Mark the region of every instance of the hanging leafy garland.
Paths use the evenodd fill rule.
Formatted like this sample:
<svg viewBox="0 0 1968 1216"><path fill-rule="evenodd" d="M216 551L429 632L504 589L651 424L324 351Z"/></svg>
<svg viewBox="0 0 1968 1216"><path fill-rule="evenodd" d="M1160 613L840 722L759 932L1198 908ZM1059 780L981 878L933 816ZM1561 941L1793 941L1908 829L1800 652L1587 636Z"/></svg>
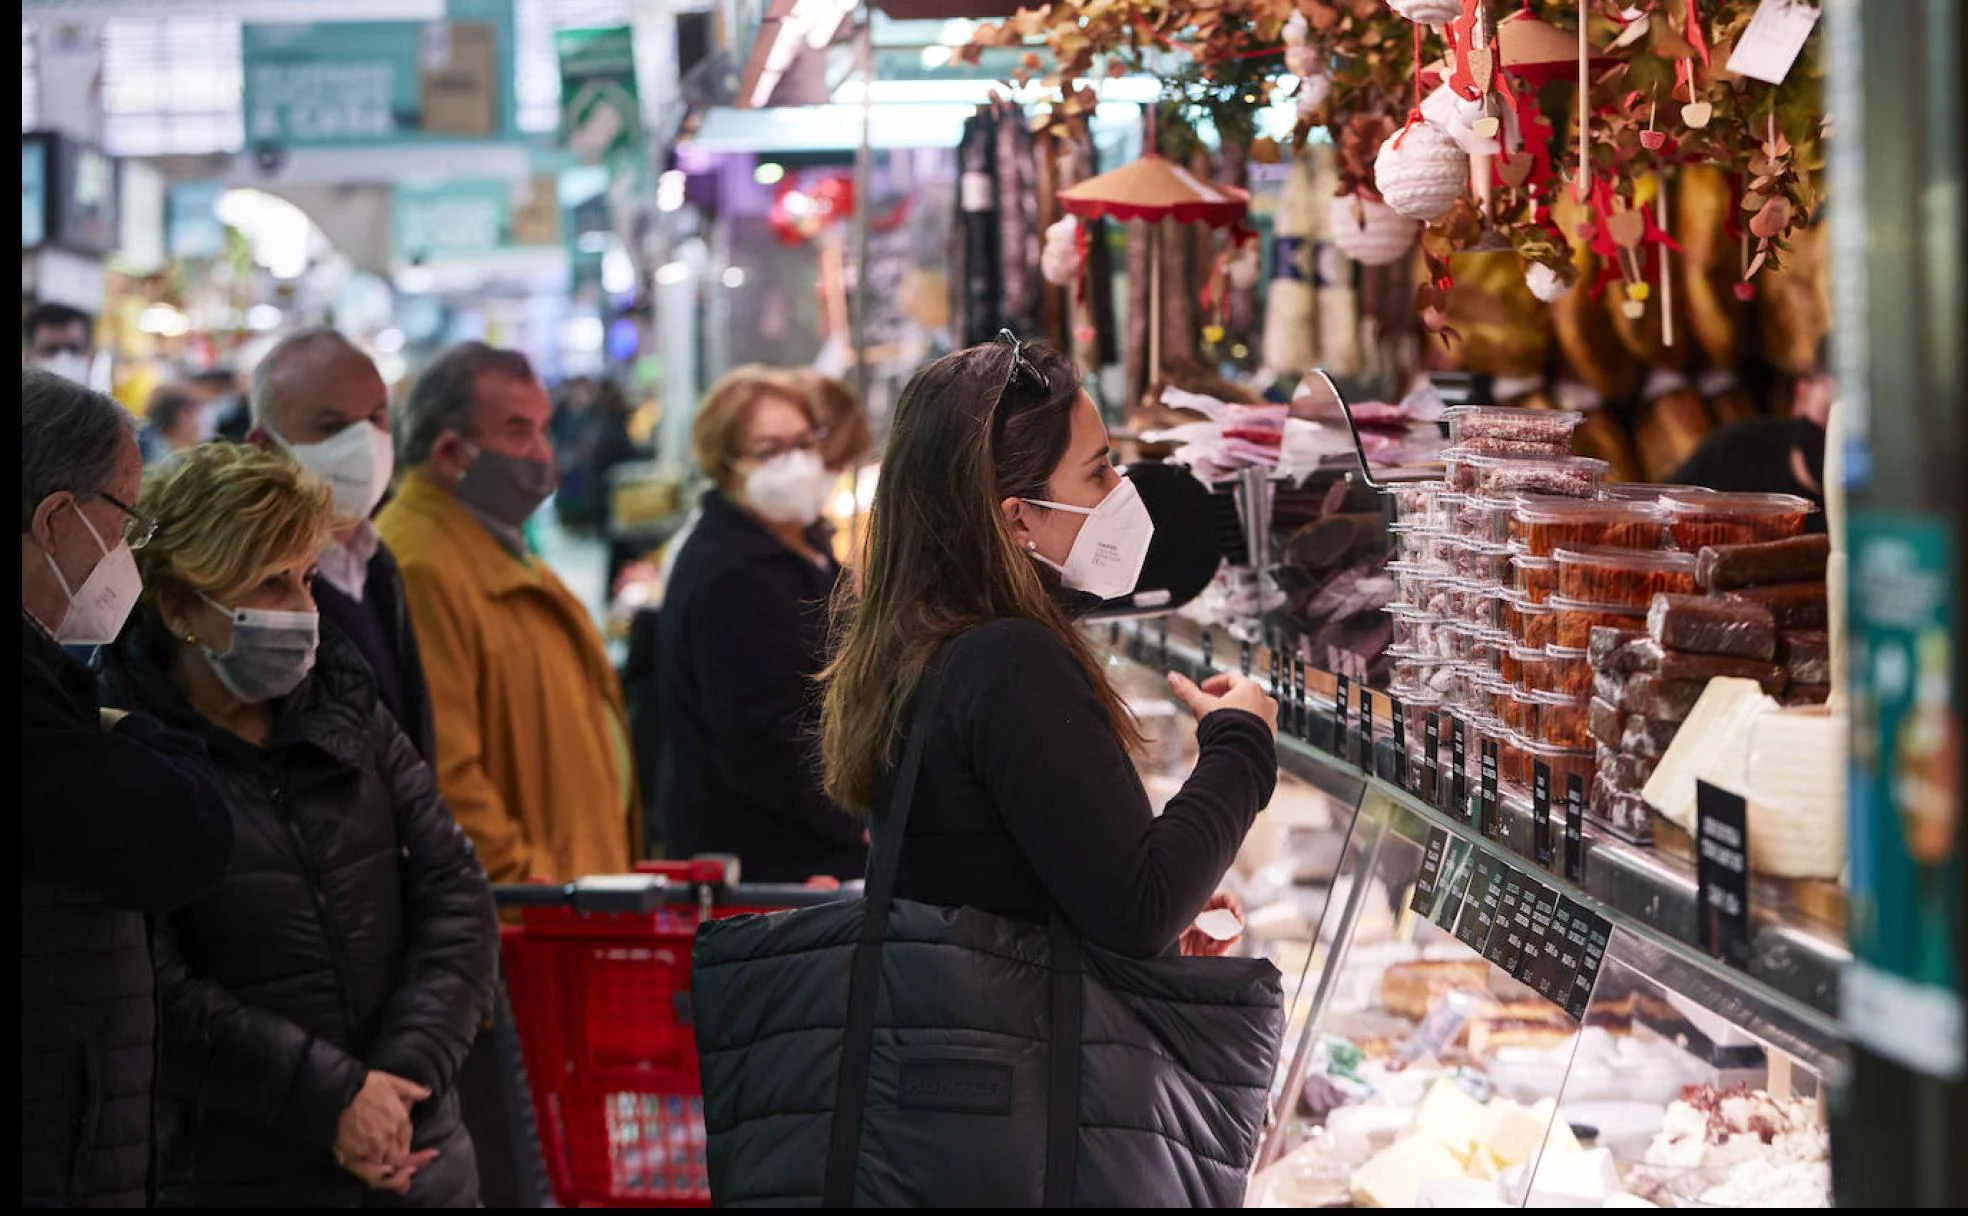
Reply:
<svg viewBox="0 0 1968 1216"><path fill-rule="evenodd" d="M1095 101L1089 79L1148 69L1156 56L1174 52L1188 59L1175 93L1203 104L1225 138L1247 137L1256 112L1287 90L1299 103L1298 137L1323 126L1335 144L1340 194L1374 194L1376 163L1392 134L1419 121L1418 99L1446 79L1482 134L1498 131L1498 154L1477 163L1477 188L1431 222L1422 239L1431 279L1416 303L1423 317L1438 316L1452 254L1499 236L1516 249L1548 291L1566 290L1576 276L1570 245L1575 239L1598 253L1605 268L1593 291L1619 282L1633 309L1642 308L1665 252L1677 248L1653 212L1663 179L1681 164L1718 165L1739 185L1743 295L1763 268L1777 266L1791 236L1818 207L1824 121L1815 40L1778 86L1738 76L1725 67L1760 0L1590 0L1590 4L1525 0L1400 1L1400 9L1433 18L1459 8L1459 18L1440 27L1419 27L1384 0L1054 0L977 30L968 59L987 47L1043 42L1046 53L1028 52L1016 80L1060 90L1053 121L1090 111ZM1561 52L1514 65L1499 53L1498 22L1523 22ZM1578 105L1579 68L1562 39L1576 41L1581 10L1589 13L1586 105Z"/></svg>

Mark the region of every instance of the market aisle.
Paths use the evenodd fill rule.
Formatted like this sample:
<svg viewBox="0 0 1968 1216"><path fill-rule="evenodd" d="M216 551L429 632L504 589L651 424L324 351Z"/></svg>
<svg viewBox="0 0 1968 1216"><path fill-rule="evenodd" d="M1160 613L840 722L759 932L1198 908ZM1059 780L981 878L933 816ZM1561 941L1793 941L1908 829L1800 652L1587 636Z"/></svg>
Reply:
<svg viewBox="0 0 1968 1216"><path fill-rule="evenodd" d="M601 537L575 535L561 528L550 500L533 517L529 524L529 531L539 554L588 609L598 629L603 628L608 599L608 545Z"/></svg>

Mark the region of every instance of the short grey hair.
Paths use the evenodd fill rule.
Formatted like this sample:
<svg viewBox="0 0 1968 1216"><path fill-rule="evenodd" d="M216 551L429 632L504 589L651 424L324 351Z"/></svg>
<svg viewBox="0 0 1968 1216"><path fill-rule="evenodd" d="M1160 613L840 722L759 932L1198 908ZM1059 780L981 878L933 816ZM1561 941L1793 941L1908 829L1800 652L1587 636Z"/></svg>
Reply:
<svg viewBox="0 0 1968 1216"><path fill-rule="evenodd" d="M122 452L120 439L135 432L135 419L120 405L108 397L41 369L23 369L21 386L22 530L26 532L40 503L56 492L69 491L80 497L101 492L115 475Z"/></svg>
<svg viewBox="0 0 1968 1216"><path fill-rule="evenodd" d="M330 356L351 355L373 365L366 353L338 331L325 326L303 329L284 338L262 357L253 370L250 387L250 408L253 425L266 427L268 417L275 413L283 387L293 382L298 370L302 375L309 367L317 367Z"/></svg>
<svg viewBox="0 0 1968 1216"><path fill-rule="evenodd" d="M405 464L415 468L426 463L438 441L447 430L469 437L475 434L476 387L481 375L499 375L530 384L538 380L524 353L469 340L447 349L425 370L412 389L403 412L398 446Z"/></svg>

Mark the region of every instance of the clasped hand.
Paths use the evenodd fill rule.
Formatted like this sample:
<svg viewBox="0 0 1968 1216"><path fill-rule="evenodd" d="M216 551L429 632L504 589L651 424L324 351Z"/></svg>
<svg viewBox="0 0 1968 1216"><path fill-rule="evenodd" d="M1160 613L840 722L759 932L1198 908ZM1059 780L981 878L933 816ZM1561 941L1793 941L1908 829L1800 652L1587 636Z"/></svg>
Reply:
<svg viewBox="0 0 1968 1216"><path fill-rule="evenodd" d="M340 1116L334 1148L335 1163L374 1188L406 1196L417 1172L438 1157L436 1148L412 1153L412 1111L417 1103L430 1097L430 1090L404 1078L379 1070L370 1070L358 1094Z"/></svg>

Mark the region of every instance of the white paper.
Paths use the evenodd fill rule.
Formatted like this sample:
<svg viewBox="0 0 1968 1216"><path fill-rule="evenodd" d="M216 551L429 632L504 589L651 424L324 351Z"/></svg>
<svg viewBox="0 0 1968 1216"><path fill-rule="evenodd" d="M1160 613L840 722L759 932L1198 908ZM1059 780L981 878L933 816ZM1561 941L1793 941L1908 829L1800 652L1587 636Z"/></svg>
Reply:
<svg viewBox="0 0 1968 1216"><path fill-rule="evenodd" d="M1217 941L1226 941L1234 939L1242 932L1243 923L1234 912L1226 908L1219 908L1206 911L1198 915L1194 922L1194 927L1205 935Z"/></svg>
<svg viewBox="0 0 1968 1216"><path fill-rule="evenodd" d="M1772 84L1781 84L1794 64L1820 15L1820 9L1804 0L1762 0L1731 54L1727 64L1728 71Z"/></svg>

